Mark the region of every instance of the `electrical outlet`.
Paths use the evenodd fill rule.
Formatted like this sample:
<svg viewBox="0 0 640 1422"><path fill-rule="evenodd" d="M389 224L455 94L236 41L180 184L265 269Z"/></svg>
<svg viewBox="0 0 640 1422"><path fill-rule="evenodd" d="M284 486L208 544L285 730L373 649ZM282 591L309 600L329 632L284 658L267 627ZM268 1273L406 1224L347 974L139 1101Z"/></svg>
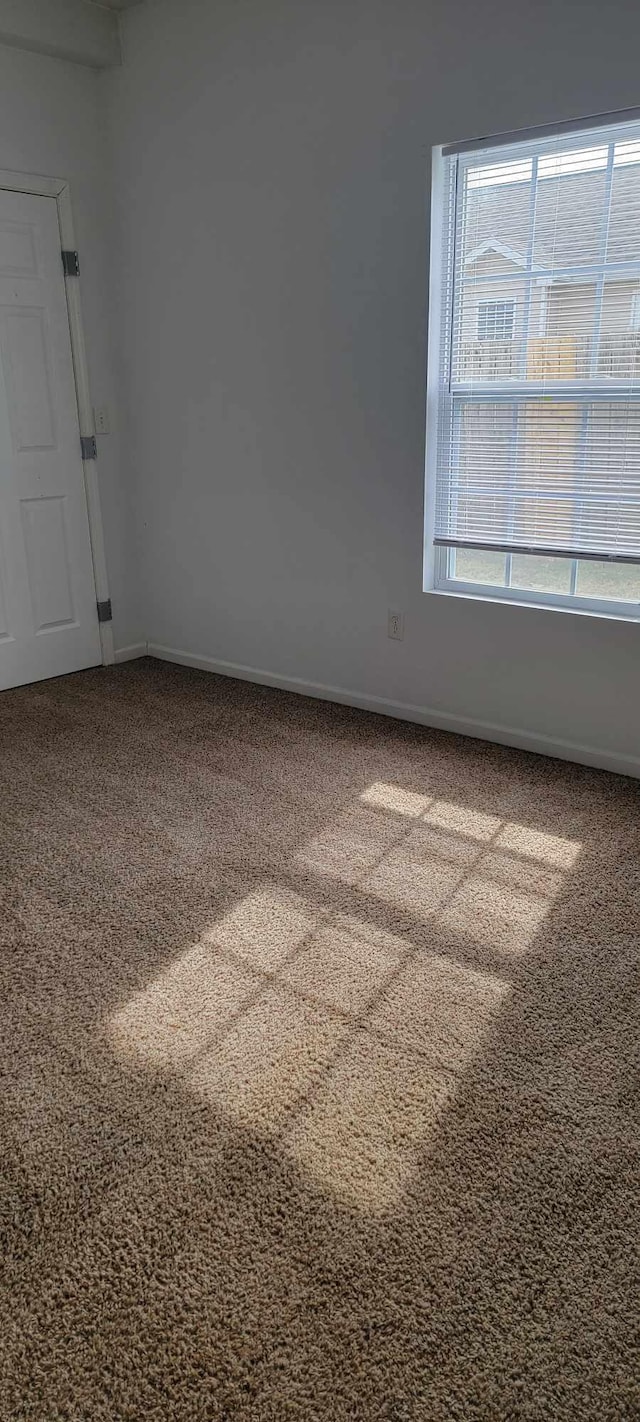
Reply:
<svg viewBox="0 0 640 1422"><path fill-rule="evenodd" d="M403 640L404 634L404 617L402 613L395 611L389 610L388 615L388 637L397 640Z"/></svg>
<svg viewBox="0 0 640 1422"><path fill-rule="evenodd" d="M96 434L110 434L110 420L108 407L104 406L94 408L94 421Z"/></svg>

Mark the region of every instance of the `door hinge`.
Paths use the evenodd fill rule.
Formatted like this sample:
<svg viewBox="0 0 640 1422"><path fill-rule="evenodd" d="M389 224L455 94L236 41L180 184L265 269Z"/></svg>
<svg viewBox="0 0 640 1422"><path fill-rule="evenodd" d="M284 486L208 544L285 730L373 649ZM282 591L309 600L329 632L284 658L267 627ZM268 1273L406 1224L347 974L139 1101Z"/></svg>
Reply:
<svg viewBox="0 0 640 1422"><path fill-rule="evenodd" d="M62 259L65 275L71 277L78 277L80 273L79 259L79 255L76 250L62 250Z"/></svg>
<svg viewBox="0 0 640 1422"><path fill-rule="evenodd" d="M112 622L112 608L111 599L97 602L98 622L100 623Z"/></svg>
<svg viewBox="0 0 640 1422"><path fill-rule="evenodd" d="M81 448L83 461L97 460L97 443L94 435L88 436L81 436Z"/></svg>

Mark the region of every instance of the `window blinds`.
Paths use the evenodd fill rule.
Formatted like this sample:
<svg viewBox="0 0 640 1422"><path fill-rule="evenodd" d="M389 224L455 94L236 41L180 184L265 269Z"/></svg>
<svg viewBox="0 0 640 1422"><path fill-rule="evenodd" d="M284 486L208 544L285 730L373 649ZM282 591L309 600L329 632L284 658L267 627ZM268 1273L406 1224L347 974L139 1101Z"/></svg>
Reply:
<svg viewBox="0 0 640 1422"><path fill-rule="evenodd" d="M637 316L640 303L640 119L445 156L447 182L442 284L441 370L435 505L435 544L640 562L640 333Z"/></svg>

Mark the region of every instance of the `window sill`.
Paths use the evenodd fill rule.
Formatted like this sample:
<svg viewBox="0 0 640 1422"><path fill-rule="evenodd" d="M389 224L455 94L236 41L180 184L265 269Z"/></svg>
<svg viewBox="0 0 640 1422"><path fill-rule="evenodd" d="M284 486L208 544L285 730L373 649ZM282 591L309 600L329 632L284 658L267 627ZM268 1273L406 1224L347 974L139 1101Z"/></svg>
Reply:
<svg viewBox="0 0 640 1422"><path fill-rule="evenodd" d="M436 597L514 607L600 619L636 623L640 621L640 604L632 604L627 607L617 604L609 607L594 603L590 605L586 602L541 599L535 592L529 594L524 590L514 590L510 596L496 589L483 590L466 586L459 587L451 585L422 588L425 594Z"/></svg>

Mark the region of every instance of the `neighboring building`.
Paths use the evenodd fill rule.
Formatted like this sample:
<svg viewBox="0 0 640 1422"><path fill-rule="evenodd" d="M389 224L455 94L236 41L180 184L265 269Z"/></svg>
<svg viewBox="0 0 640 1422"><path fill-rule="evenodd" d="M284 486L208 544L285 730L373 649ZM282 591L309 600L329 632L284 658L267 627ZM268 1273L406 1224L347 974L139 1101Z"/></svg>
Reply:
<svg viewBox="0 0 640 1422"><path fill-rule="evenodd" d="M486 182L467 188L464 218L464 262L468 280L460 301L457 376L466 379L589 377L631 379L640 377L640 270L630 273L626 259L635 234L629 225L640 215L640 165L637 161L614 168L606 242L607 264L625 263L624 270L610 270L602 284L602 300L599 304L599 268L603 234L594 231L589 213L602 205L607 174L601 169L538 178L532 248L529 257L531 183L527 174L522 181L491 181L488 169Z"/></svg>

